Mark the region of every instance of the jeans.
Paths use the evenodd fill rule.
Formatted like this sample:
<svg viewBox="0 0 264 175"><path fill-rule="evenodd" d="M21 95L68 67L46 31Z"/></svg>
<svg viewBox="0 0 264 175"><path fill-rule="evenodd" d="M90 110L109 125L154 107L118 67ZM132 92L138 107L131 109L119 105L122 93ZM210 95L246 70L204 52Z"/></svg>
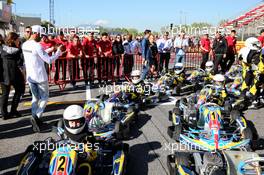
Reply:
<svg viewBox="0 0 264 175"><path fill-rule="evenodd" d="M149 71L149 62L145 65L143 65L142 73L141 78L143 81L145 79Z"/></svg>
<svg viewBox="0 0 264 175"><path fill-rule="evenodd" d="M160 63L159 67L160 65L159 70L161 73L163 70L164 60L165 62L165 70L167 73L169 64L170 56L170 52L166 52L168 53L160 53Z"/></svg>
<svg viewBox="0 0 264 175"><path fill-rule="evenodd" d="M184 63L185 59L185 55L180 55L176 54L175 64L178 63Z"/></svg>
<svg viewBox="0 0 264 175"><path fill-rule="evenodd" d="M47 103L48 102L49 94L49 88L48 81L40 83L33 83L29 82L29 86L31 90L32 96L32 116L34 117L38 117L38 118L42 117L44 111Z"/></svg>

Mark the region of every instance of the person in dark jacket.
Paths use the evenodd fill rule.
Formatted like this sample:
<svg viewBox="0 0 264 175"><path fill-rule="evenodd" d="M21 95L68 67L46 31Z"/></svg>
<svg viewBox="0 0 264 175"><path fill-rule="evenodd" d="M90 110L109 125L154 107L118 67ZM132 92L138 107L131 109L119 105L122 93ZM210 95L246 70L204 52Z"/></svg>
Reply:
<svg viewBox="0 0 264 175"><path fill-rule="evenodd" d="M158 49L157 44L156 44L154 35L151 34L149 37L149 42L150 46L149 44L150 50L149 61L150 71L151 75L155 77L157 76L157 70L158 64L157 59Z"/></svg>
<svg viewBox="0 0 264 175"><path fill-rule="evenodd" d="M213 45L212 50L215 55L214 66L214 73L217 74L218 74L218 67L220 64L221 68L221 70L224 74L225 70L225 67L224 60L226 57L227 50L228 48L226 40L221 34L222 33L218 32L217 31L215 40L213 41Z"/></svg>
<svg viewBox="0 0 264 175"><path fill-rule="evenodd" d="M0 50L2 63L3 72L1 72L1 82L0 82L2 90L2 95L0 99L0 108L2 115L3 119L7 119L11 117L20 117L21 115L17 110L18 105L20 101L20 99L24 92L25 88L24 78L19 66L23 66L23 60L21 54L22 52L20 46L19 35L13 32L10 32L7 37L6 42L2 47ZM8 99L10 91L11 85L15 88L15 93L13 97L11 109L10 113L9 114L7 109L8 103Z"/></svg>
<svg viewBox="0 0 264 175"><path fill-rule="evenodd" d="M145 35L141 43L142 53L142 58L143 68L141 78L143 80L145 79L148 73L149 69L149 60L151 57L150 48L149 37L151 34L151 30L146 29L144 33Z"/></svg>
<svg viewBox="0 0 264 175"><path fill-rule="evenodd" d="M113 70L111 71L113 76L115 69L117 69L117 77L119 77L120 69L120 61L122 57L121 55L124 54L124 49L121 35L117 35L115 40L112 45L112 53L114 57L113 68L112 66Z"/></svg>

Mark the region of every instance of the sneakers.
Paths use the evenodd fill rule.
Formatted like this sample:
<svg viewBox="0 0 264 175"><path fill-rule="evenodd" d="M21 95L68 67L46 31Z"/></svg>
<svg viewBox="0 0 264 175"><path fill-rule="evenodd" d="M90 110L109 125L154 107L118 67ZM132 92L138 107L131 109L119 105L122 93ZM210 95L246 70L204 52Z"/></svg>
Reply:
<svg viewBox="0 0 264 175"><path fill-rule="evenodd" d="M5 114L7 115L2 115L2 119L4 120L8 120L8 119L12 118L10 114Z"/></svg>
<svg viewBox="0 0 264 175"><path fill-rule="evenodd" d="M38 126L40 126L42 122L39 120L37 116L34 116L30 118L30 123L31 121L33 131L39 133L40 131L40 127Z"/></svg>
<svg viewBox="0 0 264 175"><path fill-rule="evenodd" d="M12 111L11 111L9 115L12 117L22 117L22 114L20 113L16 110Z"/></svg>

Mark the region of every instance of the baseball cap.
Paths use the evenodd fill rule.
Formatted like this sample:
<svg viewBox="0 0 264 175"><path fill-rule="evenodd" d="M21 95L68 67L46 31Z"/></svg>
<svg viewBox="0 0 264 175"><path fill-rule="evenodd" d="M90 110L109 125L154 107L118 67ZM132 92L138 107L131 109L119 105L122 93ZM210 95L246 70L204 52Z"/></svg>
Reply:
<svg viewBox="0 0 264 175"><path fill-rule="evenodd" d="M38 33L42 35L45 35L45 31L44 28L39 25L33 25L32 28L32 33Z"/></svg>

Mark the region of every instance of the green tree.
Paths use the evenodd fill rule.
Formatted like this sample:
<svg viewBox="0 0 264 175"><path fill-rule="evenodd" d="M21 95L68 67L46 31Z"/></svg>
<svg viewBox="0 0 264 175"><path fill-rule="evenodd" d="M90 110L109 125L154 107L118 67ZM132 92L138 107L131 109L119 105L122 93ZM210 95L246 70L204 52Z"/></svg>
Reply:
<svg viewBox="0 0 264 175"><path fill-rule="evenodd" d="M219 26L223 26L224 24L228 22L228 19L224 19L220 20L218 24Z"/></svg>
<svg viewBox="0 0 264 175"><path fill-rule="evenodd" d="M56 27L48 21L44 20L45 21L41 21L41 26L45 28L46 30L47 32L50 27Z"/></svg>

